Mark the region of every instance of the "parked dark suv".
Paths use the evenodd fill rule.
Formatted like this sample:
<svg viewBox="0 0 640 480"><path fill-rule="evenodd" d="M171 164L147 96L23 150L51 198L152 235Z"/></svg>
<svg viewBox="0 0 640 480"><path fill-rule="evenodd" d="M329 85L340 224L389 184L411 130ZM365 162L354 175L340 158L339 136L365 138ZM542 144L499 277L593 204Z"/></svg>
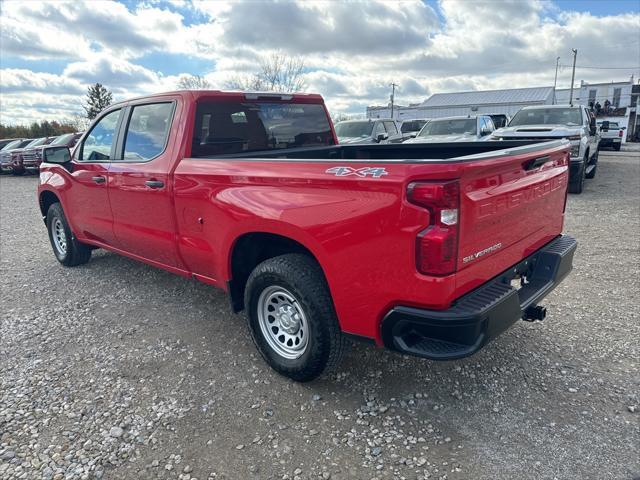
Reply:
<svg viewBox="0 0 640 480"><path fill-rule="evenodd" d="M17 149L12 152L11 157L11 167L13 175L23 175L25 171L23 164L23 156L25 152L33 149L33 148L50 144L56 137L42 137L34 140L21 149Z"/></svg>
<svg viewBox="0 0 640 480"><path fill-rule="evenodd" d="M21 151L25 147L31 143L35 139L17 139L12 142L6 145L0 152L0 171L2 174L9 173L13 172L12 161L12 157L14 152Z"/></svg>
<svg viewBox="0 0 640 480"><path fill-rule="evenodd" d="M42 150L46 143L45 143L25 148L21 155L22 161L22 167L25 172L37 174L41 163L42 163ZM49 144L52 146L66 146L71 149L82 135L81 133L67 133L54 138Z"/></svg>

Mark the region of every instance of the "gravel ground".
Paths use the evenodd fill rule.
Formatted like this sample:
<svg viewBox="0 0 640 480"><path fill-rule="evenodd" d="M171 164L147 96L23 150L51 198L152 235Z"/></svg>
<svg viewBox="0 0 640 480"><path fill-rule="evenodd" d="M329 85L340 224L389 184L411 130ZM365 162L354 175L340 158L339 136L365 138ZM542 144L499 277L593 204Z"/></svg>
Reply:
<svg viewBox="0 0 640 480"><path fill-rule="evenodd" d="M204 285L98 250L89 264L69 270L55 262L35 201L36 178L0 178L1 263L0 414L0 479L9 479L343 479L516 479L632 479L640 476L639 320L640 152L602 152L597 179L588 181L584 195L569 197L566 230L580 241L572 275L545 301L550 315L542 324L521 322L471 359L445 363L420 360L356 344L338 373L309 384L295 384L270 371L254 349L241 316L231 314L224 294Z"/></svg>

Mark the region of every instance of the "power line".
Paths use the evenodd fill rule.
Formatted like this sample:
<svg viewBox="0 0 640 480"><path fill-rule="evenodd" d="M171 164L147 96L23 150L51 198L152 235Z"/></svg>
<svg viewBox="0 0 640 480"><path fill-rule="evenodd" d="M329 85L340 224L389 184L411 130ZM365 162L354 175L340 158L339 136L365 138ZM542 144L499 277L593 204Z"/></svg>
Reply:
<svg viewBox="0 0 640 480"><path fill-rule="evenodd" d="M614 70L633 70L640 69L640 66L618 67L608 67L586 66L582 66L576 65L575 69L576 68L589 69ZM572 65L560 64L561 67L567 67L572 68Z"/></svg>

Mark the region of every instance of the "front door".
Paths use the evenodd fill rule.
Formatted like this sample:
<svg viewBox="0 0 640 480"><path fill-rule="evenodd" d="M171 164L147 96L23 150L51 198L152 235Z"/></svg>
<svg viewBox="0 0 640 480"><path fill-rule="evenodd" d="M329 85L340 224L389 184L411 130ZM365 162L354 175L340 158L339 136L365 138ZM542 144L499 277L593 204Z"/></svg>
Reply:
<svg viewBox="0 0 640 480"><path fill-rule="evenodd" d="M74 151L70 186L71 192L66 197L66 202L64 206L68 211L66 216L70 220L73 232L81 239L87 239L114 246L115 240L113 225L113 218L108 195L108 173L110 162L114 155L116 134L119 126L122 109L117 109L108 112L102 116Z"/></svg>
<svg viewBox="0 0 640 480"><path fill-rule="evenodd" d="M109 179L109 197L114 216L114 231L120 247L125 251L145 259L167 266L182 268L177 256L176 231L172 193L169 171L172 164L172 143L168 141L168 133L170 129L176 105L175 101L158 101L156 103L134 104L127 111L126 129L123 134L122 146L123 152L119 159L112 163L108 173Z"/></svg>

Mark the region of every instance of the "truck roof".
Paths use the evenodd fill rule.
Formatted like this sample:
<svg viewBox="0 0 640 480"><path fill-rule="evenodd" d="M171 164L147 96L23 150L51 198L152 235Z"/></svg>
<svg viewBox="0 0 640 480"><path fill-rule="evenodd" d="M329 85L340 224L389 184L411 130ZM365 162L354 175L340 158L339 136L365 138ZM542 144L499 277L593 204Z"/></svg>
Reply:
<svg viewBox="0 0 640 480"><path fill-rule="evenodd" d="M554 105L535 105L522 107L521 111L522 110L548 109L552 109L561 108L565 109L569 108L573 108L577 109L581 108L580 105L557 104L556 104Z"/></svg>
<svg viewBox="0 0 640 480"><path fill-rule="evenodd" d="M307 103L325 103L321 95L313 93L291 93L269 92L206 90L178 90L174 91L163 92L137 97L127 99L113 104L110 106L116 106L130 102L156 98L166 96L179 96L192 101L196 101L202 97L244 100L266 100L270 98L281 101L288 101L292 100Z"/></svg>

